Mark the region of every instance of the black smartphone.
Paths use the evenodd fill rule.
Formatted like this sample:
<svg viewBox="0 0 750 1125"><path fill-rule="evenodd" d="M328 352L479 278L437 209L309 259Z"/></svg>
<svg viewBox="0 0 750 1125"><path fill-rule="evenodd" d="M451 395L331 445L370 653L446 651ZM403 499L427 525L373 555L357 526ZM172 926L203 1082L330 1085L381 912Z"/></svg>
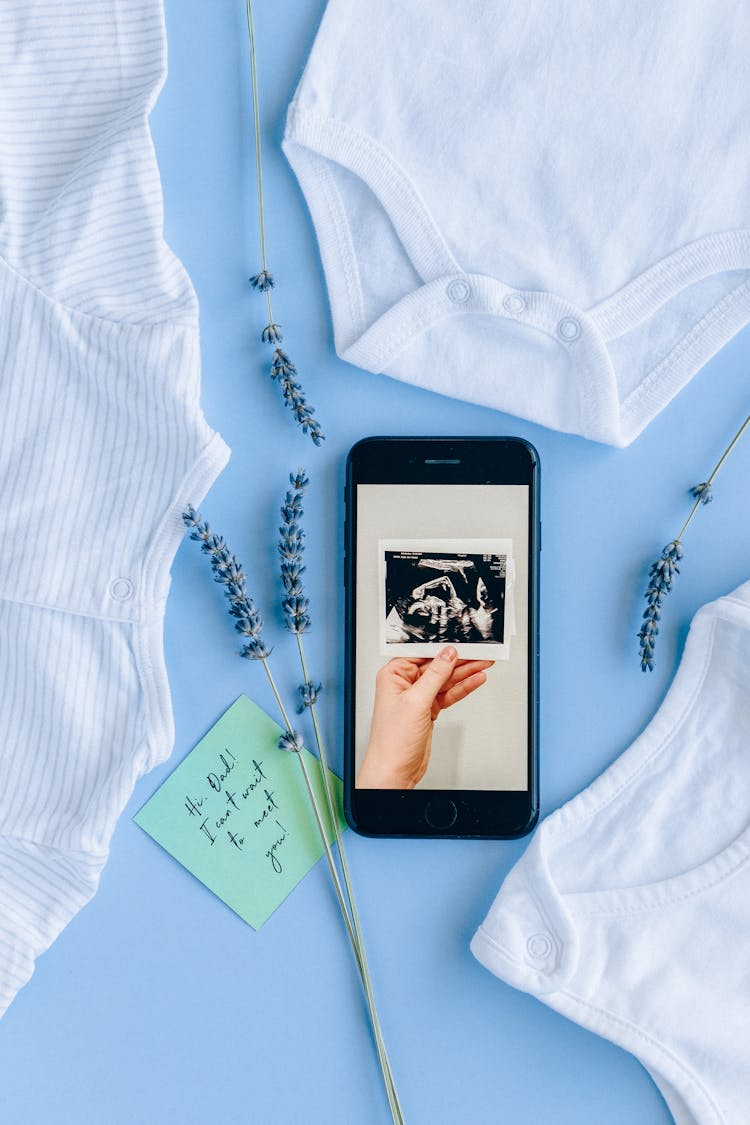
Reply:
<svg viewBox="0 0 750 1125"><path fill-rule="evenodd" d="M519 438L372 438L356 443L347 459L345 544L346 634L345 808L347 822L359 833L376 836L513 838L531 831L538 817L538 566L541 543L539 516L540 457L532 445ZM448 647L453 652L453 668L417 732L401 720L402 693L423 677L432 660Z"/></svg>

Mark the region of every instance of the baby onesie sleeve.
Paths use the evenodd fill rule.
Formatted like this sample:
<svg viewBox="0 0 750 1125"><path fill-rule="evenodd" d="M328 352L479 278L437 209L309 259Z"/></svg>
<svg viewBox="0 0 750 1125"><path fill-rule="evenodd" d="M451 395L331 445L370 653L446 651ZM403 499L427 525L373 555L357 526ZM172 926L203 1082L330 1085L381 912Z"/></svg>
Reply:
<svg viewBox="0 0 750 1125"><path fill-rule="evenodd" d="M162 639L170 566L184 531L180 512L199 503L229 456L225 443L207 424L200 406L200 359L197 303L189 277L163 239L161 186L147 118L167 73L162 0L10 0L0 6L0 519L0 992L0 1016L32 973L35 959L96 891L117 819L141 774L170 753L174 731Z"/></svg>
<svg viewBox="0 0 750 1125"><path fill-rule="evenodd" d="M0 72L3 92L0 106L0 256L24 278L59 303L93 316L131 323L196 322L197 305L189 277L164 240L161 187L148 119L166 75L166 42L163 12L159 0L94 0L85 6L64 0L12 0L0 9Z"/></svg>

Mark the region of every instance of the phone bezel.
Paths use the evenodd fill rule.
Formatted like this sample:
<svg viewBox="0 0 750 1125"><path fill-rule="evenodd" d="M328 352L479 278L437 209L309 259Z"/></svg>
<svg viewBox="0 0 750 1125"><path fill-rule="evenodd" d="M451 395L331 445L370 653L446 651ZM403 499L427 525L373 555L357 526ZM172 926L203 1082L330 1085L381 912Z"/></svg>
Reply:
<svg viewBox="0 0 750 1125"><path fill-rule="evenodd" d="M368 836L514 839L531 831L538 820L539 555L541 544L539 514L540 459L537 450L525 439L514 437L369 437L357 442L349 452L346 468L345 504L346 508L344 574L346 614L344 803L347 822L357 833ZM528 632L528 789L520 791L482 790L363 790L355 787L356 561L357 484L423 484L525 484L529 485ZM444 830L429 824L424 814L429 804L439 799L452 801L457 809L455 822Z"/></svg>

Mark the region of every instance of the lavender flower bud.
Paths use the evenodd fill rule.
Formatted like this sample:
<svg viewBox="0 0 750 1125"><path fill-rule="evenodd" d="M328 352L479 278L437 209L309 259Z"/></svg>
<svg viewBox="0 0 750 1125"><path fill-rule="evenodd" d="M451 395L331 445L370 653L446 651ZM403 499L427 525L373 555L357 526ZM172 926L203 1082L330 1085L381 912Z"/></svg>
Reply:
<svg viewBox="0 0 750 1125"><path fill-rule="evenodd" d="M294 752L299 753L303 748L301 736L295 731L288 730L279 737L278 748L286 752Z"/></svg>
<svg viewBox="0 0 750 1125"><path fill-rule="evenodd" d="M307 708L311 707L316 703L322 688L322 684L308 681L298 687L301 699L298 709L298 713L302 713Z"/></svg>
<svg viewBox="0 0 750 1125"><path fill-rule="evenodd" d="M261 636L246 643L240 651L240 655L246 659L261 660L265 660L271 655L272 649L265 644Z"/></svg>
<svg viewBox="0 0 750 1125"><path fill-rule="evenodd" d="M690 495L695 499L699 499L702 505L707 505L713 501L712 485L708 482L703 482L690 489Z"/></svg>
<svg viewBox="0 0 750 1125"><path fill-rule="evenodd" d="M250 285L261 292L265 292L274 287L274 280L272 275L269 271L264 269L257 274L249 278Z"/></svg>

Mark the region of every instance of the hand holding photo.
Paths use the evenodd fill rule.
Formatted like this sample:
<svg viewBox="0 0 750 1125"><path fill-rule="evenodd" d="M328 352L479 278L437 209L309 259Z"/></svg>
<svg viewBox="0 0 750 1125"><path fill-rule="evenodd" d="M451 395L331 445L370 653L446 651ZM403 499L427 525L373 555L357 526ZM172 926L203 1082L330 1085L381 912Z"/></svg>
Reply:
<svg viewBox="0 0 750 1125"><path fill-rule="evenodd" d="M467 540L422 540L379 540L380 654L384 656L433 657L439 646L451 643L461 659L508 660L510 653L509 644L512 596L512 539Z"/></svg>
<svg viewBox="0 0 750 1125"><path fill-rule="evenodd" d="M438 651L434 659L393 658L381 667L376 678L375 703L367 752L356 782L357 787L373 789L412 789L422 780L430 761L434 725L441 713L471 695L486 682L488 670L493 662L485 660L458 660L455 646L446 646Z"/></svg>

